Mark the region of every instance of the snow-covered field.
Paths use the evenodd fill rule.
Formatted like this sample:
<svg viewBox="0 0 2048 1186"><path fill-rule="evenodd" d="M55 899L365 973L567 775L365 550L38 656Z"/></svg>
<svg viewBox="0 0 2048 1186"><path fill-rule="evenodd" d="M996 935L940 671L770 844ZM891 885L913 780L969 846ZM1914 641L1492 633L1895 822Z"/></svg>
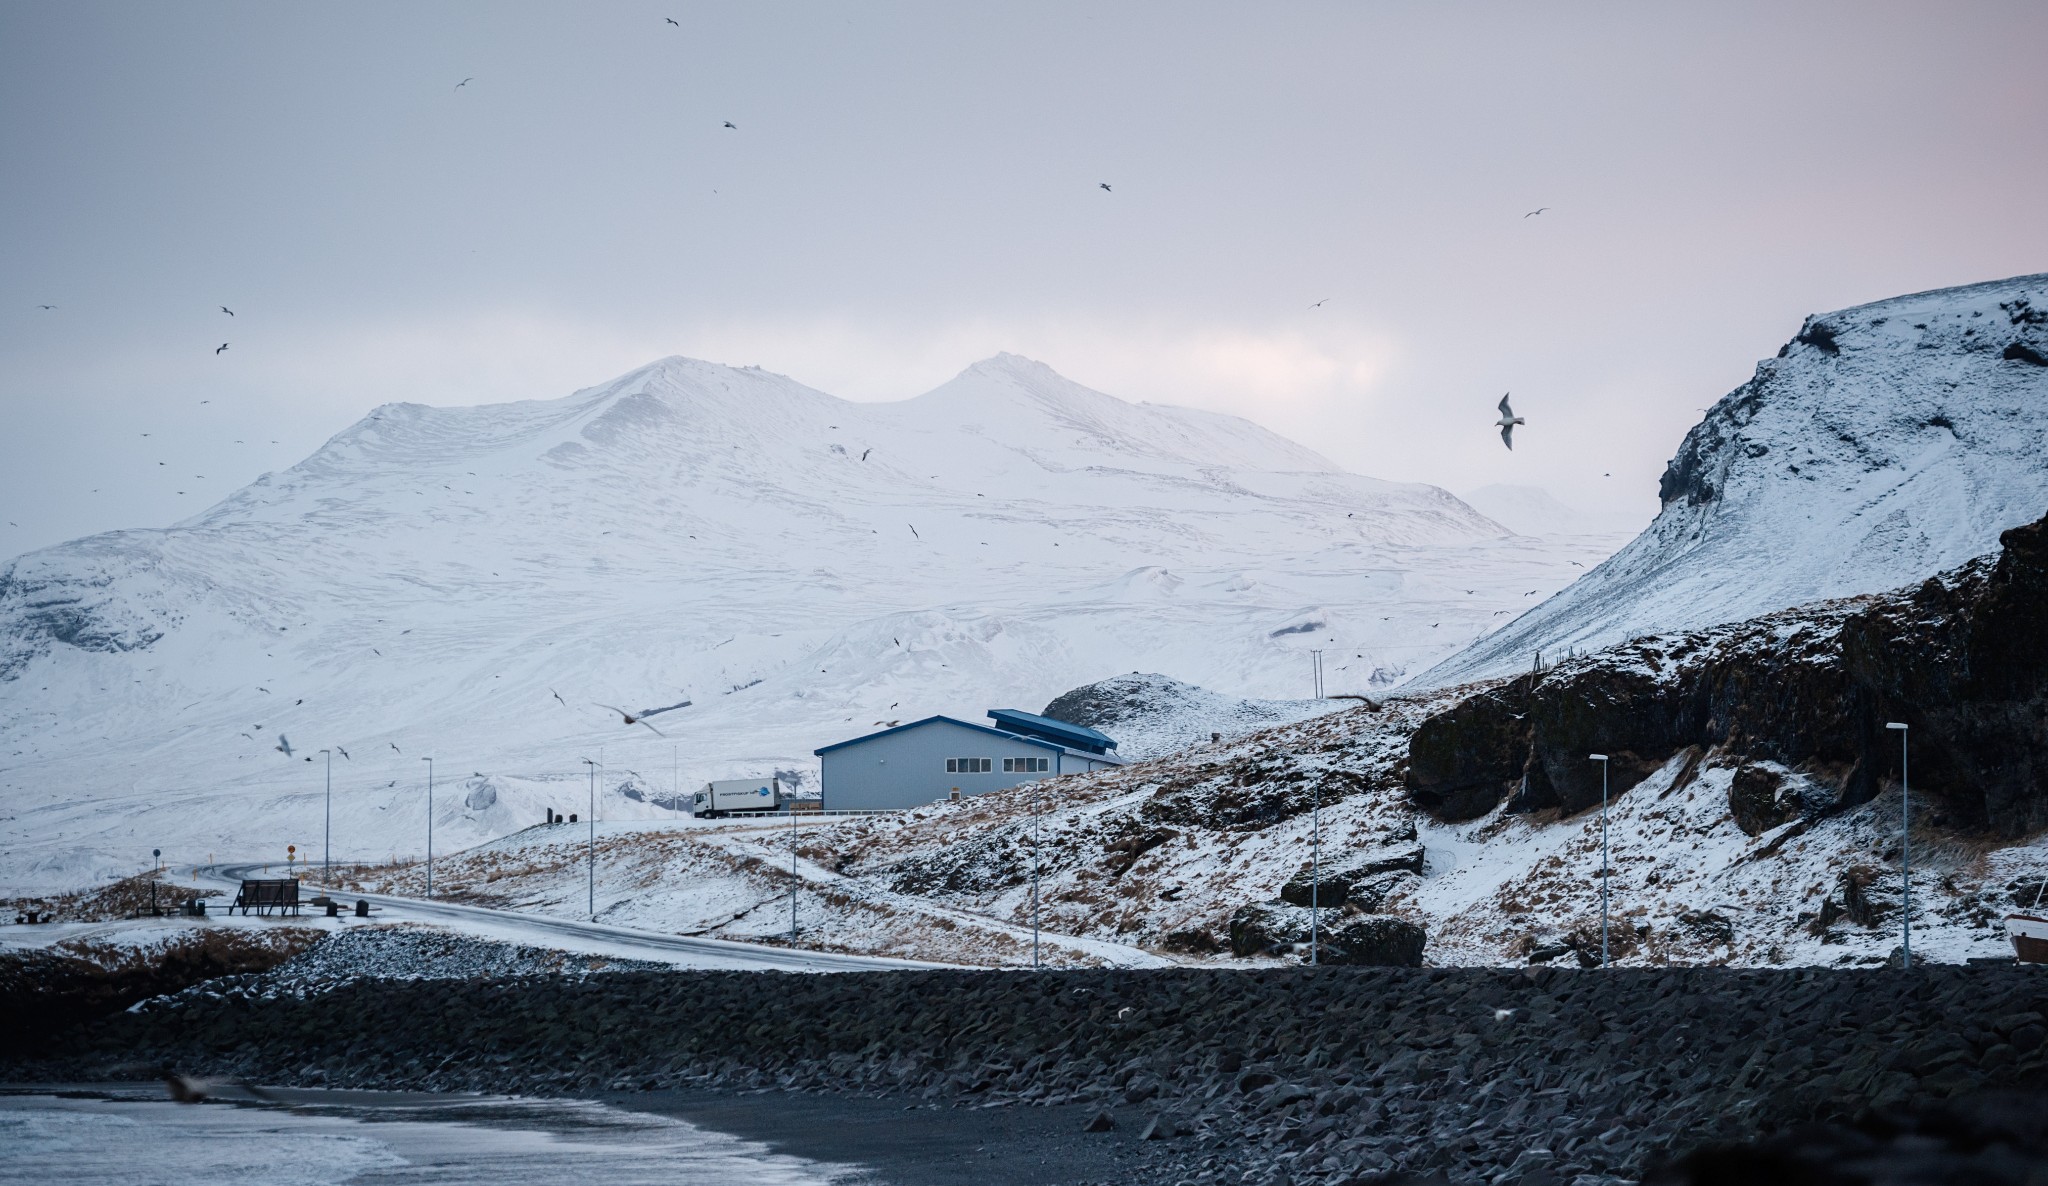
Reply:
<svg viewBox="0 0 2048 1186"><path fill-rule="evenodd" d="M1035 362L999 355L916 400L851 404L768 373L672 358L560 400L456 409L383 405L292 470L270 475L170 530L115 532L20 556L0 571L0 890L66 890L145 867L154 848L176 864L322 853L326 762L333 749L332 850L350 860L392 860L425 852L429 764L437 849L452 851L592 803L585 758L603 765L595 809L602 819L654 818L673 787L778 770L815 787L813 749L898 719L1042 705L1065 690L1127 671L1162 671L1231 698L1294 700L1312 692L1310 649L1324 650L1327 691L1377 694L1539 601L1624 542L1619 536L1517 537L1439 489L1362 478L1245 421L1177 408L1131 404L1073 385ZM600 703L635 710L693 702L632 727Z"/></svg>

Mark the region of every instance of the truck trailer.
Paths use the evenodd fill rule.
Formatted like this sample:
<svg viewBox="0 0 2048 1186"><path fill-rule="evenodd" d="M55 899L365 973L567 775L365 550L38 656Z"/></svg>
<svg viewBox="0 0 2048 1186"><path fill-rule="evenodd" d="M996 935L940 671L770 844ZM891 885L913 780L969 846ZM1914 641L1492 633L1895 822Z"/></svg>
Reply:
<svg viewBox="0 0 2048 1186"><path fill-rule="evenodd" d="M766 779L739 779L715 780L707 783L694 795L693 816L700 818L718 818L737 812L778 811L787 802L778 778Z"/></svg>

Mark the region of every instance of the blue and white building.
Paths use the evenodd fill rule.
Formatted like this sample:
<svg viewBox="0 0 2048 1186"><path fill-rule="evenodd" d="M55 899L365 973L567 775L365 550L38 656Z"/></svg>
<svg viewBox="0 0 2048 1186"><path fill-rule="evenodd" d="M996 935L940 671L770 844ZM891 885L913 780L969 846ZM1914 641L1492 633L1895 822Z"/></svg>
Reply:
<svg viewBox="0 0 2048 1186"><path fill-rule="evenodd" d="M991 726L943 716L934 716L814 750L822 763L823 810L907 809L946 799L986 793L1038 779L1123 765L1112 752L1118 743L1096 730L1013 709L990 709Z"/></svg>

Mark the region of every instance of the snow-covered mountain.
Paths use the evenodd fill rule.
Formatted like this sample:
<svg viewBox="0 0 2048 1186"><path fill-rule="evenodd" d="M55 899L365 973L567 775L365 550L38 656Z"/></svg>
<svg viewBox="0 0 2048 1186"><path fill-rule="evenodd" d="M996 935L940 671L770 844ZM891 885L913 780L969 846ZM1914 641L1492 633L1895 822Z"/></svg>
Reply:
<svg viewBox="0 0 2048 1186"><path fill-rule="evenodd" d="M1696 628L1749 618L1806 602L1896 588L1995 549L2000 531L2041 517L2048 500L2048 274L1905 296L1810 319L1776 357L1759 362L1754 378L1722 398L1687 436L1661 479L1662 512L1639 537L1563 592L1419 677L1416 685L1440 686L1527 668L1535 653L1602 647L1640 634Z"/></svg>
<svg viewBox="0 0 2048 1186"><path fill-rule="evenodd" d="M1594 534L1634 534L1642 525L1642 518L1621 513L1584 511L1566 504L1541 487L1505 484L1492 484L1460 493L1461 500L1488 517L1520 534L1529 535Z"/></svg>
<svg viewBox="0 0 2048 1186"><path fill-rule="evenodd" d="M143 862L154 847L177 859L319 850L325 757L333 746L335 851L368 858L419 853L424 842L426 762L435 757L435 844L443 850L538 821L544 809L588 811L584 758L605 762L600 815L646 813L652 798L710 777L815 770L812 749L892 720L1039 705L1064 690L1130 670L1165 671L1234 697L1293 698L1311 692L1311 649L1322 649L1328 691L1373 691L1441 657L1604 553L1592 544L1516 538L1440 489L1363 478L1240 418L1121 401L1076 385L1028 359L999 355L914 400L852 404L763 371L671 358L562 399L464 408L385 404L288 471L269 475L173 528L109 533L17 557L0 577L0 882L60 888ZM599 703L637 709L693 702L631 727Z"/></svg>

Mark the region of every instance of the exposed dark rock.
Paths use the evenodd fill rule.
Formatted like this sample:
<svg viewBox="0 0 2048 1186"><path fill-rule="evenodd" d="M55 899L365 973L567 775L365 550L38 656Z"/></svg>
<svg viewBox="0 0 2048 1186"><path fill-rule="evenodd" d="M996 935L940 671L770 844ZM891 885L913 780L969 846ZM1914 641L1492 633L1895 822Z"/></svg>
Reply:
<svg viewBox="0 0 2048 1186"><path fill-rule="evenodd" d="M1336 855L1322 864L1319 875L1312 865L1306 865L1281 888L1280 896L1283 901L1299 906L1319 905L1324 908L1342 906L1352 899L1357 888L1393 873L1423 873L1425 850L1420 844L1390 849L1374 849ZM1398 883L1397 879L1379 886L1379 896L1383 899L1388 888ZM1376 910L1378 903L1362 905L1365 910Z"/></svg>
<svg viewBox="0 0 2048 1186"><path fill-rule="evenodd" d="M1829 788L1826 800L1763 803L1752 775L1744 825L1866 802L1898 768L1899 736L1884 729L1889 720L1912 725L1912 770L1915 792L1933 795L1953 825L2015 837L2048 825L2048 520L2005 531L2002 551L1911 589L1791 610L1735 626L1634 641L1471 696L1423 723L1412 738L1407 782L1413 802L1446 820L1474 818L1512 796L1515 809L1579 811L1600 802L1602 769L1587 754L1608 753L1608 793L1620 796L1688 745L1804 771Z"/></svg>
<svg viewBox="0 0 2048 1186"><path fill-rule="evenodd" d="M2001 356L2006 361L2018 361L2040 367L2048 367L2048 353L2024 340L2015 340L2004 349Z"/></svg>
<svg viewBox="0 0 2048 1186"><path fill-rule="evenodd" d="M1083 1127L1083 1131L1089 1133L1101 1133L1113 1131L1117 1126L1113 1114L1105 1109L1096 1112Z"/></svg>
<svg viewBox="0 0 2048 1186"><path fill-rule="evenodd" d="M1239 957L1281 954L1291 950L1294 945L1308 942L1312 924L1309 910L1282 903L1252 903L1241 907L1233 914L1228 928L1231 952Z"/></svg>
<svg viewBox="0 0 2048 1186"><path fill-rule="evenodd" d="M1363 914L1342 917L1327 929L1320 943L1319 962L1335 965L1390 967L1421 967L1426 943L1426 930L1422 925L1389 915Z"/></svg>
<svg viewBox="0 0 2048 1186"><path fill-rule="evenodd" d="M1785 781L1778 772L1767 767L1747 765L1738 770L1732 778L1729 793L1730 810L1738 826L1748 835L1757 835L1788 820L1793 814L1780 794Z"/></svg>

